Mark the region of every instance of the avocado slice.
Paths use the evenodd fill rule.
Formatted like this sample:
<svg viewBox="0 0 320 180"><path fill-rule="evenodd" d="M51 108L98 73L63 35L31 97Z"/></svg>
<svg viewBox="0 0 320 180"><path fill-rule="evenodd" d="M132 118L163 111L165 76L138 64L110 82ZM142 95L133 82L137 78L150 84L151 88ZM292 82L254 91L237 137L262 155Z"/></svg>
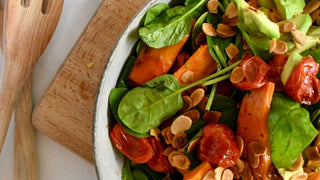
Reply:
<svg viewBox="0 0 320 180"><path fill-rule="evenodd" d="M284 67L281 74L281 80L284 85L286 85L287 82L291 74L291 73L296 66L300 63L302 57L299 53L295 52L293 52L289 57L285 65L284 66Z"/></svg>
<svg viewBox="0 0 320 180"><path fill-rule="evenodd" d="M270 9L275 8L275 5L273 1L271 0L258 0L258 5L259 7L263 7L267 9Z"/></svg>
<svg viewBox="0 0 320 180"><path fill-rule="evenodd" d="M273 22L261 11L252 7L250 7L248 3L247 3L243 0L233 0L236 4L238 9L239 23L241 23L249 34L250 35L254 34L257 36L265 36L271 39L274 38L278 39L280 36L279 25Z"/></svg>
<svg viewBox="0 0 320 180"><path fill-rule="evenodd" d="M305 1L303 0L273 0L279 12L283 17L283 18L287 19L291 19L294 15L302 13L305 6Z"/></svg>

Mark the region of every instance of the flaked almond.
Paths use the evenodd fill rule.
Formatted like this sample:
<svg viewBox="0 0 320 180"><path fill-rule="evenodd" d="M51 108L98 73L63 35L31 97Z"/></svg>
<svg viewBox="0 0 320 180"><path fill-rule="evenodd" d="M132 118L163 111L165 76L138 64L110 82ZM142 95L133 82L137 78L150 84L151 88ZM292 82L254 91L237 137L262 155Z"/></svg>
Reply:
<svg viewBox="0 0 320 180"><path fill-rule="evenodd" d="M311 13L310 14L312 21L313 22L315 22L318 17L319 17L320 13L320 9L317 9Z"/></svg>
<svg viewBox="0 0 320 180"><path fill-rule="evenodd" d="M276 8L274 8L270 10L269 15L270 20L276 23L282 21L283 19L283 17L282 16Z"/></svg>
<svg viewBox="0 0 320 180"><path fill-rule="evenodd" d="M174 136L171 132L171 128L170 126L165 128L161 131L161 134L163 137L167 145L170 145L172 142Z"/></svg>
<svg viewBox="0 0 320 180"><path fill-rule="evenodd" d="M222 15L221 19L222 18L223 25L224 24L231 26L236 26L237 25L239 21L238 16L231 18L227 17L226 15Z"/></svg>
<svg viewBox="0 0 320 180"><path fill-rule="evenodd" d="M226 168L220 167L218 167L214 169L215 177L215 179L219 179L220 180L225 169Z"/></svg>
<svg viewBox="0 0 320 180"><path fill-rule="evenodd" d="M291 30L292 37L293 35L294 41L295 39L298 43L303 44L307 41L308 38L306 34L298 30L293 30L292 32Z"/></svg>
<svg viewBox="0 0 320 180"><path fill-rule="evenodd" d="M249 143L248 146L248 154L254 154L256 156L260 156L265 154L267 150L267 147L265 146L261 143L256 141L253 141Z"/></svg>
<svg viewBox="0 0 320 180"><path fill-rule="evenodd" d="M246 162L244 161L245 166L244 170L240 173L241 178L245 180L253 180L253 177L250 166L249 166L248 162Z"/></svg>
<svg viewBox="0 0 320 180"><path fill-rule="evenodd" d="M237 6L236 6L234 2L233 2L229 3L229 4L226 9L225 14L228 18L233 18L238 16Z"/></svg>
<svg viewBox="0 0 320 180"><path fill-rule="evenodd" d="M159 139L159 135L161 132L159 128L155 128L150 130L150 135L156 138L157 139Z"/></svg>
<svg viewBox="0 0 320 180"><path fill-rule="evenodd" d="M229 37L231 37L235 35L236 33L236 31L229 25L225 25L227 24L220 23L219 25L218 23L217 29L216 31L219 36L224 38Z"/></svg>
<svg viewBox="0 0 320 180"><path fill-rule="evenodd" d="M188 142L187 134L186 133L182 131L183 132L178 132L174 137L172 141L172 143L171 143L173 148L179 148L177 149L184 147Z"/></svg>
<svg viewBox="0 0 320 180"><path fill-rule="evenodd" d="M189 129L191 127L192 123L192 120L187 116L181 115L172 123L171 128L171 130L172 134L176 135L177 133L182 132Z"/></svg>
<svg viewBox="0 0 320 180"><path fill-rule="evenodd" d="M182 114L185 116L187 116L192 120L192 124L193 123L199 120L200 118L200 112L197 110L190 110Z"/></svg>
<svg viewBox="0 0 320 180"><path fill-rule="evenodd" d="M239 59L236 55L235 57L229 60L228 63L230 65L231 65L239 61Z"/></svg>
<svg viewBox="0 0 320 180"><path fill-rule="evenodd" d="M176 150L172 147L171 146L167 147L163 152L163 155L167 157L168 157L171 152L175 151Z"/></svg>
<svg viewBox="0 0 320 180"><path fill-rule="evenodd" d="M231 42L227 48L226 47L226 52L229 58L232 59L238 55L239 53L239 49L232 43Z"/></svg>
<svg viewBox="0 0 320 180"><path fill-rule="evenodd" d="M307 160L307 162L305 166L306 168L313 169L313 170L320 166L320 161L317 161Z"/></svg>
<svg viewBox="0 0 320 180"><path fill-rule="evenodd" d="M240 159L238 159L238 160L234 166L233 166L237 171L237 172L241 173L244 169L245 167L245 163Z"/></svg>
<svg viewBox="0 0 320 180"><path fill-rule="evenodd" d="M204 32L200 32L195 41L195 43L198 47L199 46L206 43L206 34Z"/></svg>
<svg viewBox="0 0 320 180"><path fill-rule="evenodd" d="M189 83L193 82L194 77L194 73L191 71L185 71L181 76L180 78L183 83Z"/></svg>
<svg viewBox="0 0 320 180"><path fill-rule="evenodd" d="M218 122L220 118L222 115L222 113L218 111L215 111L211 110L213 111L208 111L204 113L203 117L203 121L204 120L209 123L216 122Z"/></svg>
<svg viewBox="0 0 320 180"><path fill-rule="evenodd" d="M189 153L196 149L197 149L197 148L199 145L201 138L202 137L198 137L194 139L193 139L190 143L187 149L187 153Z"/></svg>
<svg viewBox="0 0 320 180"><path fill-rule="evenodd" d="M244 147L244 141L242 137L241 136L237 136L236 135L235 140L238 146L240 153L241 154L242 154Z"/></svg>
<svg viewBox="0 0 320 180"><path fill-rule="evenodd" d="M218 0L209 0L207 4L207 8L210 13L217 13L218 11Z"/></svg>
<svg viewBox="0 0 320 180"><path fill-rule="evenodd" d="M230 169L232 172L234 176L234 179L240 179L240 175L238 171L234 168L234 166L233 166L231 167L230 168Z"/></svg>
<svg viewBox="0 0 320 180"><path fill-rule="evenodd" d="M274 38L273 40L272 38L272 43L271 41L269 52L272 53L272 52L276 54L285 54L287 52L288 48L288 47L285 41L279 40L278 40ZM295 31L297 30L292 31L291 33Z"/></svg>
<svg viewBox="0 0 320 180"><path fill-rule="evenodd" d="M190 97L192 101L192 107L194 107L198 105L201 101L203 98L205 94L205 91L201 88L199 88L195 90L190 96Z"/></svg>
<svg viewBox="0 0 320 180"><path fill-rule="evenodd" d="M302 167L304 163L304 160L301 153L298 158L295 162L289 169L293 171L297 170Z"/></svg>
<svg viewBox="0 0 320 180"><path fill-rule="evenodd" d="M307 174L303 172L304 173L299 173L294 175L289 179L291 180L307 180L308 176Z"/></svg>
<svg viewBox="0 0 320 180"><path fill-rule="evenodd" d="M305 154L308 160L315 161L320 161L320 159L319 148L317 147L307 147L305 150Z"/></svg>
<svg viewBox="0 0 320 180"><path fill-rule="evenodd" d="M259 162L260 162L259 156L256 155L251 153L249 153L247 154L248 158L248 162L251 168L252 167L254 169L258 167L259 166Z"/></svg>
<svg viewBox="0 0 320 180"><path fill-rule="evenodd" d="M295 45L297 49L298 49L302 48L302 44L298 42L294 39L293 40Z"/></svg>
<svg viewBox="0 0 320 180"><path fill-rule="evenodd" d="M318 0L313 0L309 1L304 8L304 13L311 13L320 7L320 1Z"/></svg>
<svg viewBox="0 0 320 180"><path fill-rule="evenodd" d="M215 174L214 169L212 169L208 171L202 179L203 180L215 180Z"/></svg>
<svg viewBox="0 0 320 180"><path fill-rule="evenodd" d="M183 112L187 111L192 108L192 101L190 97L188 96L182 96L182 98L184 102L183 108L179 111Z"/></svg>
<svg viewBox="0 0 320 180"><path fill-rule="evenodd" d="M189 168L191 163L187 156L185 156L182 152L176 151L174 151L169 154L168 159L171 165L174 167L184 170Z"/></svg>
<svg viewBox="0 0 320 180"><path fill-rule="evenodd" d="M199 104L199 106L200 110L204 113L207 112L206 107L206 106L208 102L208 97L206 96L205 95Z"/></svg>
<svg viewBox="0 0 320 180"><path fill-rule="evenodd" d="M288 33L296 29L296 25L295 22L291 21L287 21L287 22L283 24L283 32Z"/></svg>
<svg viewBox="0 0 320 180"><path fill-rule="evenodd" d="M221 180L233 180L234 174L233 176L233 172L229 169L225 169L222 174Z"/></svg>
<svg viewBox="0 0 320 180"><path fill-rule="evenodd" d="M202 29L205 34L209 36L216 36L217 34L216 30L215 29L212 24L208 23L203 23L202 25Z"/></svg>
<svg viewBox="0 0 320 180"><path fill-rule="evenodd" d="M243 68L239 66L238 66L234 69L233 70L230 77L230 81L234 84L240 83L240 82L244 80L245 76L244 75Z"/></svg>
<svg viewBox="0 0 320 180"><path fill-rule="evenodd" d="M207 91L207 87L205 86L197 85L197 86L190 88L186 90L190 95L196 90L200 88L204 90L206 92Z"/></svg>

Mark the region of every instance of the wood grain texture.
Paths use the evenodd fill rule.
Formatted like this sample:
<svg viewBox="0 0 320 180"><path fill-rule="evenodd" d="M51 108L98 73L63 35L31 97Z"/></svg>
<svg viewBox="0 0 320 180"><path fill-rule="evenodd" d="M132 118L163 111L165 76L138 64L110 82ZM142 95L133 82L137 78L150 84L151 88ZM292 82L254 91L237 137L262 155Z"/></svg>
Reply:
<svg viewBox="0 0 320 180"><path fill-rule="evenodd" d="M8 0L6 3L4 14L3 54L5 59L4 64L4 72L0 88L0 152L1 152L6 136L10 122L11 116L19 93L24 83L28 76L32 71L35 64L47 46L54 32L61 14L63 4L63 0L59 0L49 1L49 11L45 13L41 13L42 1L32 1L28 7L23 7L20 0Z"/></svg>
<svg viewBox="0 0 320 180"><path fill-rule="evenodd" d="M37 129L57 142L63 145L88 161L93 163L92 135L93 121L93 114L96 94L102 73L105 65L112 50L125 27L142 6L148 1L146 0L107 0L102 2L95 15L86 28L83 33L63 64L52 82L36 107L33 114L33 124ZM94 63L93 68L87 68L89 63Z"/></svg>
<svg viewBox="0 0 320 180"><path fill-rule="evenodd" d="M38 169L38 161L37 148L35 128L33 126L31 121L32 115L32 73L27 79L22 90L17 102L15 109L14 139L14 176L15 180L38 180L39 176Z"/></svg>

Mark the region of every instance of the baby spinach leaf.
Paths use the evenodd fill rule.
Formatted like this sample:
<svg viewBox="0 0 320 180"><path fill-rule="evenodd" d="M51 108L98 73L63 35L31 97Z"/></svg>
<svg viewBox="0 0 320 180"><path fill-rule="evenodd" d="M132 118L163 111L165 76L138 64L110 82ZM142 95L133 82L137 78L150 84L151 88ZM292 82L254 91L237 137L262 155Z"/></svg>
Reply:
<svg viewBox="0 0 320 180"><path fill-rule="evenodd" d="M164 3L161 3L157 4L152 7L147 11L142 20L144 25L145 26L149 24L153 19L157 17L162 13L166 11L166 10L170 8L168 4Z"/></svg>
<svg viewBox="0 0 320 180"><path fill-rule="evenodd" d="M121 180L134 180L133 177L131 170L130 163L130 161L127 157L125 161L125 162L122 168L122 173Z"/></svg>
<svg viewBox="0 0 320 180"><path fill-rule="evenodd" d="M222 115L219 120L219 123L225 124L226 125L235 132L236 132L237 126L237 122L239 111L240 110L236 108L232 108L227 110L226 110L222 112Z"/></svg>
<svg viewBox="0 0 320 180"><path fill-rule="evenodd" d="M199 121L194 122L190 128L191 129L186 130L185 132L187 135L188 139L190 139L194 137L194 135L195 137L198 132L199 134L199 131L205 127L206 124L207 126L207 122L202 119L197 120Z"/></svg>
<svg viewBox="0 0 320 180"><path fill-rule="evenodd" d="M113 115L115 119L123 128L123 129L131 135L140 138L144 137L148 137L150 136L149 133L137 133L133 131L123 124L119 117L118 112L118 110L119 104L124 95L127 93L127 90L123 88L116 88L112 89L109 95L109 102L111 109Z"/></svg>
<svg viewBox="0 0 320 180"><path fill-rule="evenodd" d="M209 12L206 12L202 14L196 22L193 29L192 34L192 38L191 36L192 41L192 45L193 51L197 51L196 50L198 47L195 42L196 42L196 40L199 35L202 31L202 25L205 21L207 17L208 13Z"/></svg>
<svg viewBox="0 0 320 180"><path fill-rule="evenodd" d="M128 78L133 65L136 59L136 58L137 57L131 56L127 61L118 80L116 87L119 88L128 88L128 86L129 78Z"/></svg>
<svg viewBox="0 0 320 180"><path fill-rule="evenodd" d="M144 174L141 170L137 169L134 169L132 173L132 174L134 178L134 180L149 180L148 176Z"/></svg>
<svg viewBox="0 0 320 180"><path fill-rule="evenodd" d="M165 174L156 172L151 170L146 164L136 164L132 165L134 170L137 170L144 174L149 180L160 180L164 178L165 176ZM138 178L139 179L133 178L136 180L142 180Z"/></svg>
<svg viewBox="0 0 320 180"><path fill-rule="evenodd" d="M269 115L268 119L268 123L270 138L271 151L271 155L272 161L277 168L288 168L292 166L295 162L298 157L302 152L312 141L318 133L311 123L308 111L301 107L299 103L295 102L285 95L280 93L275 93L273 98Z"/></svg>
<svg viewBox="0 0 320 180"><path fill-rule="evenodd" d="M139 35L142 40L150 47L159 48L176 44L187 34L189 33L193 24L193 18L198 18L204 11L207 0L190 0L185 3L185 6L176 6L172 8L168 9L157 17L153 19L150 23L143 27L139 28Z"/></svg>
<svg viewBox="0 0 320 180"><path fill-rule="evenodd" d="M178 91L181 87L179 83L176 78L172 75L164 75L155 78L147 83L142 87L137 87L128 92L121 101L118 109L118 113L120 118L125 125L133 131L140 133L147 133L150 129L158 127L162 122L172 116L183 107L183 101L181 97L181 93L182 92Z"/></svg>

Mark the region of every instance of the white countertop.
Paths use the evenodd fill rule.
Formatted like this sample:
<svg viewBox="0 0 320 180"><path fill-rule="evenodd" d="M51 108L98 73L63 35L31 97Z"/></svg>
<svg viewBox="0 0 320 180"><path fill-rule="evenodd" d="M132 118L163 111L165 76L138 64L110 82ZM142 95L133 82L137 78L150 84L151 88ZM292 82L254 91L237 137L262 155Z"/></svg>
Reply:
<svg viewBox="0 0 320 180"><path fill-rule="evenodd" d="M34 74L33 93L33 104L35 105L39 100L62 63L67 56L100 4L102 0L64 0L65 2L61 18L56 31L48 47L35 68ZM37 135L38 150L39 166L40 180L95 180L97 178L94 166L84 160L50 139L46 136L38 132ZM13 142L14 138L13 125L14 121L12 120L3 150L0 156L0 180L13 180ZM3 58L0 56L0 67L3 67ZM2 68L0 68L0 75L2 71Z"/></svg>

